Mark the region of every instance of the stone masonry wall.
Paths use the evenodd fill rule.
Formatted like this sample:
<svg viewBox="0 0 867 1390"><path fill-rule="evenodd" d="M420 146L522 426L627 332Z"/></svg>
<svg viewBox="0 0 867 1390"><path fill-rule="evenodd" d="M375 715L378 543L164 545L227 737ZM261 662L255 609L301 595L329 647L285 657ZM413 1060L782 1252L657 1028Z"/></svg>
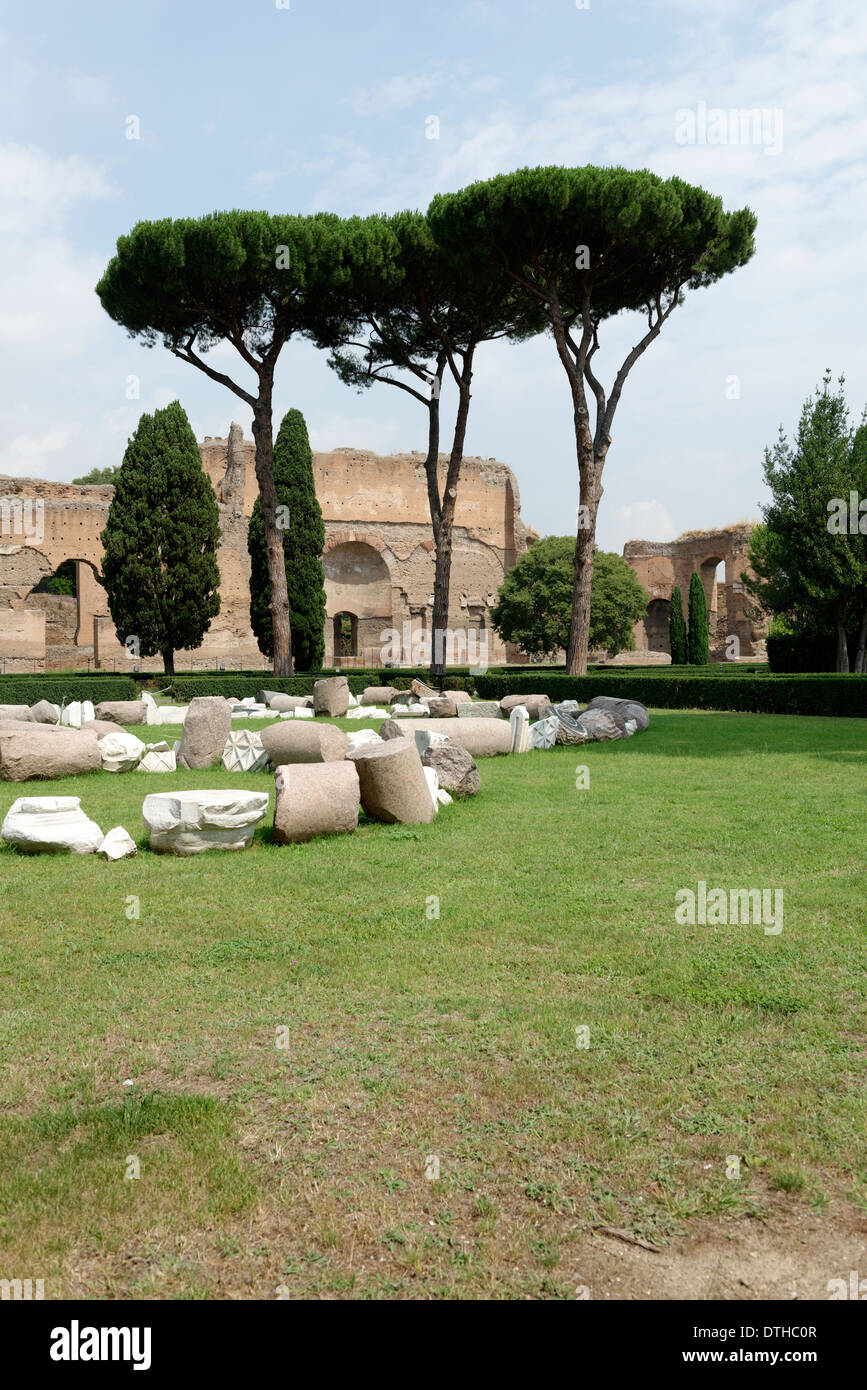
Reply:
<svg viewBox="0 0 867 1390"><path fill-rule="evenodd" d="M366 451L344 449L313 455L316 487L326 527L326 662L334 655L334 619L342 612L355 617L356 663L380 664L387 631L416 634L430 629L434 564L423 457L419 453L379 456ZM67 559L76 561L77 590L74 630L69 614L49 625L51 640L42 658L47 667L95 665L131 670L132 661L115 637L104 593L96 578L103 553L100 538L114 490L109 486L85 486L34 479L0 478L0 505L5 495L9 503L0 520L0 611L11 610L5 626L0 621L0 656L12 661L23 630L10 613L46 607L44 596L30 594L35 585ZM487 628L489 662L503 662L511 655L491 630L488 610L505 573L536 536L521 521L518 489L512 470L492 459L464 458L455 527L448 627L463 632ZM215 489L220 515L221 609L198 651L176 654L177 669L256 668L265 666L249 624L249 559L246 546L247 525L257 493L253 444L234 423L227 439L207 437L200 445L203 465ZM140 659L142 670L160 670L160 658ZM32 664L34 655L31 624L27 658ZM444 455L439 462L444 480L447 461Z"/></svg>

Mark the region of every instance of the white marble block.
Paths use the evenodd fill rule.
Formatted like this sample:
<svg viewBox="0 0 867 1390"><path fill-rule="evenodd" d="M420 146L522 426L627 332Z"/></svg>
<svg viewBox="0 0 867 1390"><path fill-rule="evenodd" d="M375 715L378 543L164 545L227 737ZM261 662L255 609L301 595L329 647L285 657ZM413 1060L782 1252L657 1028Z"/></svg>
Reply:
<svg viewBox="0 0 867 1390"><path fill-rule="evenodd" d="M69 851L79 854L96 852L104 837L100 827L82 811L79 797L21 797L14 802L7 813L0 830L3 840L28 853L58 852Z"/></svg>
<svg viewBox="0 0 867 1390"><path fill-rule="evenodd" d="M116 826L107 833L98 848L98 853L103 855L110 861L116 861L123 858L136 856L137 848L135 843L123 826Z"/></svg>
<svg viewBox="0 0 867 1390"><path fill-rule="evenodd" d="M136 769L145 753L145 745L141 740L119 728L116 733L107 734L99 740L99 747L102 769L109 772L127 772Z"/></svg>
<svg viewBox="0 0 867 1390"><path fill-rule="evenodd" d="M256 772L264 769L268 763L268 755L263 746L260 734L253 731L237 731L229 734L222 755L222 764L229 772Z"/></svg>
<svg viewBox="0 0 867 1390"><path fill-rule="evenodd" d="M513 708L509 716L510 720L512 744L511 753L525 753L531 749L531 736L528 710L525 706L519 705Z"/></svg>
<svg viewBox="0 0 867 1390"><path fill-rule="evenodd" d="M191 790L151 794L144 799L142 815L150 836L150 846L154 851L186 855L196 854L210 849L237 850L250 847L256 826L268 811L269 797L268 792L229 789Z"/></svg>
<svg viewBox="0 0 867 1390"><path fill-rule="evenodd" d="M555 746L559 721L555 715L534 723L530 728L531 748L536 749L550 749Z"/></svg>
<svg viewBox="0 0 867 1390"><path fill-rule="evenodd" d="M358 748L370 744L379 743L383 742L380 736L373 730L366 729L347 734L348 744L347 757Z"/></svg>
<svg viewBox="0 0 867 1390"><path fill-rule="evenodd" d="M439 781L437 772L433 767L424 766L423 771L433 803L434 811L438 812L440 803L438 798L439 788Z"/></svg>

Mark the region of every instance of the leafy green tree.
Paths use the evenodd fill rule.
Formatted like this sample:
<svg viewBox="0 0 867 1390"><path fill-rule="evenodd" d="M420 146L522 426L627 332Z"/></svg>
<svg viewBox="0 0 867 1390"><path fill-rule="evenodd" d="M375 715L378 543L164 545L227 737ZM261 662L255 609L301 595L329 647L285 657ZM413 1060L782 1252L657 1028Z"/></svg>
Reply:
<svg viewBox="0 0 867 1390"><path fill-rule="evenodd" d="M72 480L75 485L98 485L113 484L118 468L109 466L104 468L94 467L88 473Z"/></svg>
<svg viewBox="0 0 867 1390"><path fill-rule="evenodd" d="M491 613L492 623L504 641L512 642L530 655L550 656L566 647L571 622L572 581L575 540L571 537L546 537L535 542L506 575ZM590 644L592 648L603 649L611 656L620 651L635 649L633 626L645 615L648 598L634 571L620 555L596 550L591 606Z"/></svg>
<svg viewBox="0 0 867 1390"><path fill-rule="evenodd" d="M679 587L675 586L672 591L670 603L669 625L670 647L671 661L673 665L680 665L687 664L687 634L683 611L682 596Z"/></svg>
<svg viewBox="0 0 867 1390"><path fill-rule="evenodd" d="M425 470L434 547L431 679L437 681L445 675L445 634L448 624L453 525L457 506L476 352L482 343L504 337L517 341L542 330L545 321L535 305L530 305L496 259L487 255L471 257L445 250L434 238L425 216L417 212L405 212L375 220L378 234L393 248L393 255L381 259L378 273L353 284L347 298L346 320L353 325L329 360L343 381L361 390L379 381L399 388L419 401L429 413ZM441 390L444 378L455 385L458 399L451 447L445 470L440 459Z"/></svg>
<svg viewBox="0 0 867 1390"><path fill-rule="evenodd" d="M325 528L315 490L312 455L304 416L298 409L291 409L284 416L274 445L274 477L278 508L278 521L282 523L283 546L287 588L289 598L293 664L297 671L319 671L324 657L324 629L326 602L322 557L325 541ZM248 549L251 559L251 624L261 651L269 657L274 651L269 574L260 498L256 498L248 530Z"/></svg>
<svg viewBox="0 0 867 1390"><path fill-rule="evenodd" d="M527 298L543 312L570 388L580 486L579 522L574 562L572 618L567 650L567 671L573 675L585 672L590 642L591 598L597 512L602 492L602 473L612 439L614 417L628 373L658 335L687 290L709 285L748 261L754 252L755 215L748 209L727 214L718 198L675 177L665 180L645 170L588 167L524 169L474 184L457 193L435 197L427 215L436 240L455 256L472 263L485 256L504 268ZM643 313L645 328L606 390L595 368L602 324L625 309ZM588 389L596 410L591 423Z"/></svg>
<svg viewBox="0 0 867 1390"><path fill-rule="evenodd" d="M33 589L32 593L48 593L66 596L76 596L77 586L76 561L68 560L61 563L52 575L43 577Z"/></svg>
<svg viewBox="0 0 867 1390"><path fill-rule="evenodd" d="M218 506L210 481L203 469L198 445L183 408L176 400L164 409L142 415L115 479L115 491L101 538L104 548L101 578L119 641L136 638L141 656L162 655L166 674L174 675L174 651L198 647L220 608L219 579L216 551L220 535Z"/></svg>
<svg viewBox="0 0 867 1390"><path fill-rule="evenodd" d="M867 642L867 507L861 512L861 504L867 497L867 424L852 430L842 377L834 391L830 373L825 374L821 386L803 407L794 442L790 444L781 428L774 450L765 450L764 475L773 500L764 510L764 522L751 536L750 563L754 575L742 575L746 588L766 610L787 619L794 634L832 633L836 642L836 669L843 673L850 671L849 642L854 641L853 670L864 673Z"/></svg>
<svg viewBox="0 0 867 1390"><path fill-rule="evenodd" d="M294 333L306 334L325 345L337 328L345 331L345 303L337 304L340 292L374 271L389 248L377 235L376 223L321 213L307 217L235 210L197 218L140 222L128 236L119 238L116 253L95 289L106 313L149 347L159 338L172 353L238 395L252 410L255 460L270 579L275 675L292 673L290 607L274 477L272 407L275 369L282 349ZM206 362L203 354L220 342L231 345L254 380L248 387Z"/></svg>
<svg viewBox="0 0 867 1390"><path fill-rule="evenodd" d="M687 651L688 663L692 665L707 665L709 661L709 639L706 597L700 574L694 570L691 577L688 599L688 624Z"/></svg>

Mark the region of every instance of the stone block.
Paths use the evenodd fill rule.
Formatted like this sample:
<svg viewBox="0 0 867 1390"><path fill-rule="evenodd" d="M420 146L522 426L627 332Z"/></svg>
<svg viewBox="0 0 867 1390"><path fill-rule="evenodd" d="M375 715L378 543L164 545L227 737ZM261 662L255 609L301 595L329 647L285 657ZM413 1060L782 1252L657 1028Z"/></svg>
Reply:
<svg viewBox="0 0 867 1390"><path fill-rule="evenodd" d="M475 702L458 702L457 707L458 718L501 718L501 710L498 701L477 701Z"/></svg>
<svg viewBox="0 0 867 1390"><path fill-rule="evenodd" d="M143 800L142 815L150 836L150 846L154 851L185 856L213 849L236 850L247 848L251 844L256 826L266 814L269 802L268 792L225 789L221 790L189 790L150 794Z"/></svg>
<svg viewBox="0 0 867 1390"><path fill-rule="evenodd" d="M222 763L228 772L255 772L264 770L268 764L268 754L263 745L261 735L254 731L233 731L229 735L223 750Z"/></svg>
<svg viewBox="0 0 867 1390"><path fill-rule="evenodd" d="M511 711L509 718L511 734L511 753L516 754L524 753L530 750L531 744L529 713L524 705L517 705Z"/></svg>
<svg viewBox="0 0 867 1390"><path fill-rule="evenodd" d="M439 787L438 775L435 769L431 767L423 765L423 772L433 804L435 815L439 810L439 801L438 799Z"/></svg>
<svg viewBox="0 0 867 1390"><path fill-rule="evenodd" d="M347 736L348 744L347 757L357 748L368 745L381 743L383 741L377 733L370 729L366 729L350 733Z"/></svg>
<svg viewBox="0 0 867 1390"><path fill-rule="evenodd" d="M394 686L369 686L363 692L361 698L361 705L384 705L388 706L393 698L398 692Z"/></svg>
<svg viewBox="0 0 867 1390"><path fill-rule="evenodd" d="M300 843L322 835L349 833L357 829L360 801L359 777L353 761L295 764L278 767L275 774L276 792L273 838L277 844Z"/></svg>
<svg viewBox="0 0 867 1390"><path fill-rule="evenodd" d="M632 720L636 725L638 731L645 731L649 726L649 714L645 706L639 702L624 698L604 696L595 696L589 703L588 709L600 709L612 711L618 714L626 721Z"/></svg>
<svg viewBox="0 0 867 1390"><path fill-rule="evenodd" d="M425 729L414 729L414 736L417 748L422 759L427 748L449 742L448 736L442 733L433 730Z"/></svg>
<svg viewBox="0 0 867 1390"><path fill-rule="evenodd" d="M594 708L585 710L578 718L577 723L586 733L589 738L595 741L608 741L620 739L627 737L625 721L620 713L607 709Z"/></svg>
<svg viewBox="0 0 867 1390"><path fill-rule="evenodd" d="M349 689L346 677L338 676L321 679L314 683L313 704L314 713L318 715L323 714L333 717L341 717L345 715L349 707Z"/></svg>
<svg viewBox="0 0 867 1390"><path fill-rule="evenodd" d="M437 718L452 718L457 716L457 705L455 701L449 697L443 696L430 699L427 703L430 715Z"/></svg>
<svg viewBox="0 0 867 1390"><path fill-rule="evenodd" d="M387 823L417 824L430 822L436 813L433 806L422 764L414 741L402 738L359 749L350 756L358 771L362 807L369 816Z"/></svg>
<svg viewBox="0 0 867 1390"><path fill-rule="evenodd" d="M150 747L141 760L136 770L140 772L153 773L172 773L177 770L176 755L174 749L169 749L167 743L158 747L154 746Z"/></svg>
<svg viewBox="0 0 867 1390"><path fill-rule="evenodd" d="M431 698L438 698L439 692L420 679L416 678L411 683L411 691L422 700L426 701Z"/></svg>
<svg viewBox="0 0 867 1390"><path fill-rule="evenodd" d="M422 755L423 766L436 770L440 789L448 792L460 799L465 799L476 795L480 788L480 775L474 758L463 748L448 741L444 743L429 746Z"/></svg>
<svg viewBox="0 0 867 1390"><path fill-rule="evenodd" d="M26 853L46 853L69 852L80 854L96 852L104 837L100 827L83 813L79 797L21 797L14 802L7 813L0 830L3 840Z"/></svg>
<svg viewBox="0 0 867 1390"><path fill-rule="evenodd" d="M444 734L454 743L466 748L475 757L504 755L511 753L511 728L508 721L500 718L444 719L425 718L412 724L413 731L420 729L432 730ZM401 729L401 721L388 720L380 727L379 732L384 739L395 737L390 726L397 724L397 737L404 736L405 723Z"/></svg>
<svg viewBox="0 0 867 1390"><path fill-rule="evenodd" d="M531 749L546 750L551 749L556 745L559 722L557 715L551 715L531 725L530 729Z"/></svg>
<svg viewBox="0 0 867 1390"><path fill-rule="evenodd" d="M107 772L120 773L135 770L145 753L145 745L137 737L118 728L116 732L108 733L98 740L102 769Z"/></svg>
<svg viewBox="0 0 867 1390"><path fill-rule="evenodd" d="M107 832L98 848L97 853L104 855L108 861L116 861L122 858L133 857L137 854L136 844L123 826L117 826Z"/></svg>
<svg viewBox="0 0 867 1390"><path fill-rule="evenodd" d="M48 725L59 725L60 707L46 700L40 700L30 708L30 714L31 720Z"/></svg>
<svg viewBox="0 0 867 1390"><path fill-rule="evenodd" d="M31 708L25 704L0 704L0 721L12 720L25 723L35 722ZM56 722L54 721L44 721L47 722Z"/></svg>
<svg viewBox="0 0 867 1390"><path fill-rule="evenodd" d="M177 765L194 770L201 770L212 766L221 760L224 748L231 731L231 705L221 697L196 697L190 703L184 724Z"/></svg>
<svg viewBox="0 0 867 1390"><path fill-rule="evenodd" d="M31 724L18 729L0 725L0 780L23 781L34 779L50 779L79 775L100 769L99 743L96 734L89 731L43 725Z"/></svg>
<svg viewBox="0 0 867 1390"><path fill-rule="evenodd" d="M129 701L101 701L95 707L95 718L126 726L146 723L146 703L142 700L131 700Z"/></svg>
<svg viewBox="0 0 867 1390"><path fill-rule="evenodd" d="M348 736L335 726L321 721L310 723L299 722L294 718L288 721L264 727L260 736L272 767L301 763L319 763L344 760L348 749Z"/></svg>
<svg viewBox="0 0 867 1390"><path fill-rule="evenodd" d="M396 738L403 738L407 736L405 728L401 728L401 722L393 718L389 718L380 726L379 733L381 740L386 741Z"/></svg>
<svg viewBox="0 0 867 1390"><path fill-rule="evenodd" d="M531 694L527 695L507 695L499 701L500 710L508 717L516 706L525 706L532 721L545 717L546 712L551 708L551 702L548 696L543 694Z"/></svg>
<svg viewBox="0 0 867 1390"><path fill-rule="evenodd" d="M556 743L561 746L577 746L585 742L592 737L590 731L583 726L577 718L564 711L560 706L552 707L552 713L557 720Z"/></svg>
<svg viewBox="0 0 867 1390"><path fill-rule="evenodd" d="M95 711L92 702L86 700L82 702L74 701L65 706L61 711L60 723L64 726L80 730L82 724L91 721L95 718Z"/></svg>
<svg viewBox="0 0 867 1390"><path fill-rule="evenodd" d="M113 722L106 720L94 719L87 722L81 726L82 731L87 731L95 733L99 739L118 732L122 732L119 726Z"/></svg>

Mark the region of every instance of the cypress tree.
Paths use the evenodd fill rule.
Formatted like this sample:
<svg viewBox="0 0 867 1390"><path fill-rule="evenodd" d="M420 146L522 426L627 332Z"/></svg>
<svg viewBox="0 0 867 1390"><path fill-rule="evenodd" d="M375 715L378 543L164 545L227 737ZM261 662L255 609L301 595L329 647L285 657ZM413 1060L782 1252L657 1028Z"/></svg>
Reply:
<svg viewBox="0 0 867 1390"><path fill-rule="evenodd" d="M691 578L688 603L688 620L689 626L687 643L688 659L689 664L698 665L705 665L709 663L709 645L706 601L704 589L700 576L697 571L693 571Z"/></svg>
<svg viewBox="0 0 867 1390"><path fill-rule="evenodd" d="M101 578L119 640L137 637L140 656L163 655L165 674L174 675L174 651L198 647L220 608L219 579L216 550L220 535L218 506L212 486L202 467L198 446L183 407L176 400L164 409L142 415L114 480L115 490L102 540L104 549Z"/></svg>
<svg viewBox="0 0 867 1390"><path fill-rule="evenodd" d="M294 407L284 415L274 446L274 475L277 498L278 522L281 526L290 612L293 670L319 671L324 655L325 592L322 557L325 541L325 527L315 490L312 455L304 415ZM250 594L251 625L262 653L272 657L274 652L271 598L261 500L256 498L248 529L248 549L251 561Z"/></svg>
<svg viewBox="0 0 867 1390"><path fill-rule="evenodd" d="M687 664L687 635L680 588L675 586L672 591L670 605L669 629L671 661L672 665L682 665Z"/></svg>

